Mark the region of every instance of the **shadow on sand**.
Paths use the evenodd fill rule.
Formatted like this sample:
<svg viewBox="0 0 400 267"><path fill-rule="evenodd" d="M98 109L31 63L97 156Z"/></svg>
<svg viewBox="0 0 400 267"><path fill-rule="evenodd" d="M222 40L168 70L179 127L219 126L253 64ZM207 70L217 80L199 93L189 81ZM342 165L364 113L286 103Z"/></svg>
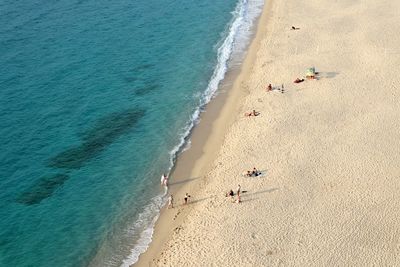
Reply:
<svg viewBox="0 0 400 267"><path fill-rule="evenodd" d="M216 196L208 196L210 197L206 197L197 199L189 199L189 200L187 204L184 204L184 200L183 197L176 200L175 199L176 204L174 204L174 207L177 208L181 208L204 201L208 199L211 199ZM193 198L192 196L191 198Z"/></svg>
<svg viewBox="0 0 400 267"><path fill-rule="evenodd" d="M206 197L198 199L194 199L188 202L188 205L198 203L203 201L209 199L213 198L215 196L208 196L210 197Z"/></svg>
<svg viewBox="0 0 400 267"><path fill-rule="evenodd" d="M168 186L173 186L186 183L199 179L201 177L192 177L194 178L189 178L187 179L174 182L168 184Z"/></svg>
<svg viewBox="0 0 400 267"><path fill-rule="evenodd" d="M271 193L275 191L279 190L279 188L271 188L271 189L259 191L253 192L246 191L246 193L243 193L244 198L242 198L241 202L247 202L255 200L261 198L259 197L254 197L252 196L257 196L261 194ZM249 196L251 198L246 198Z"/></svg>
<svg viewBox="0 0 400 267"><path fill-rule="evenodd" d="M339 76L339 72L319 72L319 77L322 78L329 78L327 79L335 78L338 74Z"/></svg>

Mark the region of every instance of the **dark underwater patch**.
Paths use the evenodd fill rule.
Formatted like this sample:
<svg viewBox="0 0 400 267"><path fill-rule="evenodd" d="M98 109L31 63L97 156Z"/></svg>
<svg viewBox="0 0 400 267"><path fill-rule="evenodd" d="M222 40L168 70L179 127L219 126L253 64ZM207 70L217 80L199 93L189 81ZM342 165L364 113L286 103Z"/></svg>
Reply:
<svg viewBox="0 0 400 267"><path fill-rule="evenodd" d="M136 77L123 77L124 81L128 83L132 83L137 81L138 80L140 79Z"/></svg>
<svg viewBox="0 0 400 267"><path fill-rule="evenodd" d="M81 137L81 143L79 146L73 147L62 152L53 157L49 161L48 166L51 167L66 169L79 169L90 160L101 152L118 138L131 130L145 114L145 110L132 109L126 111L113 113L100 119L94 124L93 128L83 133Z"/></svg>
<svg viewBox="0 0 400 267"><path fill-rule="evenodd" d="M145 85L136 89L135 90L135 94L138 96L142 96L156 90L161 87L157 84L147 84L149 85Z"/></svg>
<svg viewBox="0 0 400 267"><path fill-rule="evenodd" d="M145 63L135 67L128 71L135 76L129 76L123 77L124 81L128 83L131 83L141 80L140 75L138 77L138 73L142 73L155 66L154 64L146 63Z"/></svg>
<svg viewBox="0 0 400 267"><path fill-rule="evenodd" d="M5 247L10 243L12 242L6 238L5 238L1 236L0 239L0 248Z"/></svg>
<svg viewBox="0 0 400 267"><path fill-rule="evenodd" d="M104 147L100 145L96 147L95 143L91 144L91 143L88 144L84 143L77 147L69 149L58 154L54 157L50 159L48 166L51 167L69 169L78 169L83 166L85 162L89 160L97 154L101 152Z"/></svg>
<svg viewBox="0 0 400 267"><path fill-rule="evenodd" d="M17 199L17 203L18 202L22 204L29 205L39 204L43 200L51 196L57 189L63 185L65 181L69 179L69 176L64 174L57 174L50 176L43 176L40 180L27 190L20 195Z"/></svg>
<svg viewBox="0 0 400 267"><path fill-rule="evenodd" d="M154 64L149 63L146 63L142 64L132 69L132 72L141 71L154 67Z"/></svg>

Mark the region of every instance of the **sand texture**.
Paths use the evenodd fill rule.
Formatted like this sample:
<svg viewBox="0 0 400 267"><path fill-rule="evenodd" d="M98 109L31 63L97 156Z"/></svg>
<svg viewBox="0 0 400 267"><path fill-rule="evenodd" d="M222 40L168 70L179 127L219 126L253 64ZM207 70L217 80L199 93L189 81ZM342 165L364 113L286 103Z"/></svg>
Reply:
<svg viewBox="0 0 400 267"><path fill-rule="evenodd" d="M400 266L400 73L400 1L396 0L339 0L279 1L275 0L266 6L259 24L255 48L253 61L243 70L247 75L235 89L245 94L239 106L226 107L234 117L234 121L229 128L209 170L195 188L189 188L193 202L186 206L180 204L165 212L176 218L187 212L170 233L162 248L147 265L168 266ZM307 80L297 85L293 81L304 76L306 69L314 66L319 74L317 80ZM242 204L233 203L224 194L230 189L236 191L238 183L242 189ZM257 177L246 177L241 173L254 167L262 170L263 174ZM244 113L254 109L261 114L255 117L245 117ZM267 92L265 87L269 84L284 89ZM291 31L292 24L301 29Z"/></svg>

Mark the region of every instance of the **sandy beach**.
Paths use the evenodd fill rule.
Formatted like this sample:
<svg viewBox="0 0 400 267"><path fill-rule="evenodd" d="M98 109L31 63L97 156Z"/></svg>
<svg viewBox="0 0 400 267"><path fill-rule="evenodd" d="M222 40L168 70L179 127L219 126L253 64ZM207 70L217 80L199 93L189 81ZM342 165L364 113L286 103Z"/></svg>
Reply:
<svg viewBox="0 0 400 267"><path fill-rule="evenodd" d="M155 229L154 240L147 252L141 256L137 266L400 266L400 169L397 165L400 153L400 76L397 72L400 64L399 37L397 26L400 21L400 1L390 0L384 2L376 0L353 1L349 0L326 1L322 0L288 1L267 1L254 38L242 68L229 92L219 102L211 103L192 137L192 148L183 154L178 161L171 183L180 185L179 189L169 187L175 198L175 207L163 211ZM292 83L297 78L304 78L306 69L314 66L318 73L315 80L306 79L300 83ZM231 189L235 192L239 183L241 187L241 203L233 203L225 194ZM242 174L255 167L263 173L256 177L248 177ZM187 206L182 204L185 191L192 196ZM243 116L253 110L259 112L258 116ZM268 84L272 84L273 91L266 90Z"/></svg>

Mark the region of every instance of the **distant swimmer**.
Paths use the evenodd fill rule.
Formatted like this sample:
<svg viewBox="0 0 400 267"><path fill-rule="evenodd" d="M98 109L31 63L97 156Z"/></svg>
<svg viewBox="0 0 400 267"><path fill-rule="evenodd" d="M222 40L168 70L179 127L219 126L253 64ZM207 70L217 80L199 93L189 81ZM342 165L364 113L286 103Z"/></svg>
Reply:
<svg viewBox="0 0 400 267"><path fill-rule="evenodd" d="M165 175L165 172L161 177L161 185L168 186L168 176Z"/></svg>

